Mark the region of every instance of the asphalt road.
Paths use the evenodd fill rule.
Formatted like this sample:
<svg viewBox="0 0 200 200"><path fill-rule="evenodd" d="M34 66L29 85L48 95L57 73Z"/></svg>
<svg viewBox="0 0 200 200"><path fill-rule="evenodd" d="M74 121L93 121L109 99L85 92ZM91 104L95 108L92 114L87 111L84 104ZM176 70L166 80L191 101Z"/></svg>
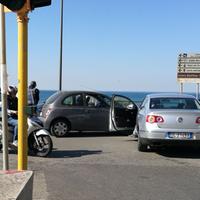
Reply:
<svg viewBox="0 0 200 200"><path fill-rule="evenodd" d="M29 156L28 168L35 171L34 184L34 190L33 195L35 200L112 200L191 200L200 200L200 151L187 148L166 149L157 152L155 151L143 153L137 151L137 143L131 136L109 136L97 134L81 134L85 136L77 135L72 137L62 138L57 138L53 137L54 149L50 157L44 158L33 157ZM13 170L17 168L17 156L11 153L9 157L10 162L10 166ZM2 153L0 161L2 164Z"/></svg>

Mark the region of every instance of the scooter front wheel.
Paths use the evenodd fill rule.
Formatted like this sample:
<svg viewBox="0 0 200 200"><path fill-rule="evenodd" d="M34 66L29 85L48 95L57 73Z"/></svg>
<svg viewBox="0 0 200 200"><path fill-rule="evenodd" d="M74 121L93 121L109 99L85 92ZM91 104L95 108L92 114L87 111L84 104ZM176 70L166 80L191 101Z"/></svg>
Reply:
<svg viewBox="0 0 200 200"><path fill-rule="evenodd" d="M51 138L49 135L40 135L35 137L37 137L37 142L34 137L31 137L30 141L29 139L29 148L32 154L36 156L42 157L46 157L47 156L51 153L53 146Z"/></svg>

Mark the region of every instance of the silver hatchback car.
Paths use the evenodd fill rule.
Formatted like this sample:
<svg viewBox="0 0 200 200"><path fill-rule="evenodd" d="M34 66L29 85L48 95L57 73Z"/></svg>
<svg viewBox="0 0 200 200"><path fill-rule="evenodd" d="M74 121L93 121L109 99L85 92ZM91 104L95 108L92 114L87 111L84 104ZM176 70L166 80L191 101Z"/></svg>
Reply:
<svg viewBox="0 0 200 200"><path fill-rule="evenodd" d="M148 146L173 145L183 144L188 145L200 145L200 106L199 102L195 97L191 95L181 94L170 94L163 93L159 94L151 94L147 95L140 107L138 113L136 121L136 126L134 132L138 137L138 151L148 151Z"/></svg>

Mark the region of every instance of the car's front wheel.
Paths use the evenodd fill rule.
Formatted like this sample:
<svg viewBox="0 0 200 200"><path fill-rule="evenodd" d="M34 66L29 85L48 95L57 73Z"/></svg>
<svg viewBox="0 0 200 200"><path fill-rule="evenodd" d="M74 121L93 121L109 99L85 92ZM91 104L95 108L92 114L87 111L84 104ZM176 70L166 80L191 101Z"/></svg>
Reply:
<svg viewBox="0 0 200 200"><path fill-rule="evenodd" d="M50 130L51 134L56 136L57 137L62 137L67 135L69 131L70 128L69 125L68 121L64 119L58 119L52 123Z"/></svg>

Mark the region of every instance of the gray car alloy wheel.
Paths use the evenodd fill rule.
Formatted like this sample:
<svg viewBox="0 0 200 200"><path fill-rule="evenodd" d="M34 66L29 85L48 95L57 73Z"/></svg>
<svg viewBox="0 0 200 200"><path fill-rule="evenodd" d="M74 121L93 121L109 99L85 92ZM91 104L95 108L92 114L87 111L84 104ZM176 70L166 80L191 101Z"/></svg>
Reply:
<svg viewBox="0 0 200 200"><path fill-rule="evenodd" d="M61 120L63 119L55 121L51 127L51 133L55 135L57 137L61 137L66 136L67 132L68 134L69 128L68 124L66 120Z"/></svg>

